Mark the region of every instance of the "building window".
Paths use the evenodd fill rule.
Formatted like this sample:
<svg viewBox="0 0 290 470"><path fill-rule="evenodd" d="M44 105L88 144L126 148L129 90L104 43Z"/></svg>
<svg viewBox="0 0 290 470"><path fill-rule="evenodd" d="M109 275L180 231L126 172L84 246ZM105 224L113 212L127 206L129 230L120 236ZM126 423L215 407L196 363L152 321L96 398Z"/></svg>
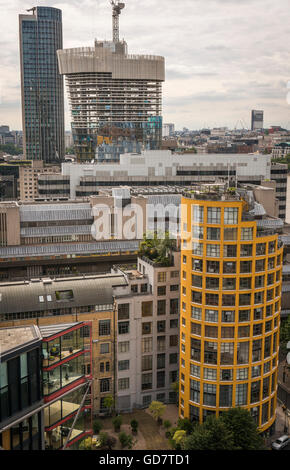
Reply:
<svg viewBox="0 0 290 470"><path fill-rule="evenodd" d="M100 320L99 323L99 336L106 336L110 335L110 325L111 321L109 320Z"/></svg>
<svg viewBox="0 0 290 470"><path fill-rule="evenodd" d="M192 275L192 286L195 287L202 288L202 276L194 275Z"/></svg>
<svg viewBox="0 0 290 470"><path fill-rule="evenodd" d="M252 256L252 247L254 247L250 244L241 244L240 249L240 256L243 257L247 257Z"/></svg>
<svg viewBox="0 0 290 470"><path fill-rule="evenodd" d="M142 302L141 310L142 312L142 317L152 316L153 314L153 302L151 301L147 301L149 302Z"/></svg>
<svg viewBox="0 0 290 470"><path fill-rule="evenodd" d="M192 270L195 271L202 272L203 270L203 260L195 259L193 257L192 262Z"/></svg>
<svg viewBox="0 0 290 470"><path fill-rule="evenodd" d="M211 342L205 341L204 344L204 362L208 364L217 364L217 353L218 343L216 342Z"/></svg>
<svg viewBox="0 0 290 470"><path fill-rule="evenodd" d="M227 323L236 321L235 320L235 311L231 310L223 310L222 313L222 322Z"/></svg>
<svg viewBox="0 0 290 470"><path fill-rule="evenodd" d="M220 240L220 228L212 227L208 227L207 230L207 240L211 240L216 241Z"/></svg>
<svg viewBox="0 0 290 470"><path fill-rule="evenodd" d="M239 368L241 369L237 369L236 374L236 379L239 380L247 380L248 378L248 368Z"/></svg>
<svg viewBox="0 0 290 470"><path fill-rule="evenodd" d="M206 255L210 257L220 257L220 245L214 244L207 244L206 249Z"/></svg>
<svg viewBox="0 0 290 470"><path fill-rule="evenodd" d="M196 361L200 362L201 356L201 341L197 339L193 338L191 338L191 359Z"/></svg>
<svg viewBox="0 0 290 470"><path fill-rule="evenodd" d="M197 223L203 223L204 217L203 218L204 210L203 206L197 205L193 205L192 208L192 220Z"/></svg>
<svg viewBox="0 0 290 470"><path fill-rule="evenodd" d="M200 376L200 366L198 366L194 364L190 364L190 373L191 375L199 378Z"/></svg>
<svg viewBox="0 0 290 470"><path fill-rule="evenodd" d="M200 381L190 380L190 400L194 402L199 404L200 402Z"/></svg>
<svg viewBox="0 0 290 470"><path fill-rule="evenodd" d="M202 309L198 307L193 307L192 305L191 312L191 316L192 318L197 320L201 320L201 315Z"/></svg>
<svg viewBox="0 0 290 470"><path fill-rule="evenodd" d="M142 335L149 334L151 334L152 326L152 322L145 322L143 323L142 324Z"/></svg>
<svg viewBox="0 0 290 470"><path fill-rule="evenodd" d="M160 333L161 333L165 332L166 328L166 321L158 321L157 324L157 332Z"/></svg>
<svg viewBox="0 0 290 470"><path fill-rule="evenodd" d="M219 397L219 406L222 407L231 407L232 405L232 396L233 386L231 385L220 385L220 387L219 392L220 390Z"/></svg>
<svg viewBox="0 0 290 470"><path fill-rule="evenodd" d="M253 228L251 227L243 227L241 230L241 240L252 240L253 238Z"/></svg>
<svg viewBox="0 0 290 470"><path fill-rule="evenodd" d="M224 210L224 224L227 225L236 225L238 222L238 208L232 207L225 207Z"/></svg>
<svg viewBox="0 0 290 470"><path fill-rule="evenodd" d="M164 272L159 272L157 276L157 281L160 282L166 282L166 271Z"/></svg>
<svg viewBox="0 0 290 470"><path fill-rule="evenodd" d="M119 304L118 307L118 320L124 320L129 319L129 303L124 303L126 304Z"/></svg>
<svg viewBox="0 0 290 470"><path fill-rule="evenodd" d="M148 353L152 352L153 345L153 341L151 337L149 338L142 338L142 353Z"/></svg>
<svg viewBox="0 0 290 470"><path fill-rule="evenodd" d="M205 312L205 321L212 322L218 322L218 311L216 310L212 310L206 309Z"/></svg>
<svg viewBox="0 0 290 470"><path fill-rule="evenodd" d="M235 274L236 272L236 262L229 261L231 262L224 262L223 265L223 273L226 274Z"/></svg>
<svg viewBox="0 0 290 470"><path fill-rule="evenodd" d="M224 245L224 249L223 253L225 258L236 258L237 256L237 246L235 245Z"/></svg>
<svg viewBox="0 0 290 470"><path fill-rule="evenodd" d="M255 403L260 401L260 381L256 381L251 383L251 403Z"/></svg>
<svg viewBox="0 0 290 470"><path fill-rule="evenodd" d="M160 296L166 295L166 286L158 286L157 289L157 295Z"/></svg>
<svg viewBox="0 0 290 470"><path fill-rule="evenodd" d="M129 389L130 385L130 379L128 378L121 378L119 379L118 380L118 389L120 390L124 390Z"/></svg>
<svg viewBox="0 0 290 470"><path fill-rule="evenodd" d="M205 380L209 380L213 381L217 379L217 371L216 369L208 368L204 368L204 378Z"/></svg>
<svg viewBox="0 0 290 470"><path fill-rule="evenodd" d="M228 228L224 228L224 240L227 241L236 241L237 239L237 228L233 228L227 227Z"/></svg>
<svg viewBox="0 0 290 470"><path fill-rule="evenodd" d="M127 322L119 322L118 325L118 333L121 334L128 334L129 332L129 321L125 321Z"/></svg>
<svg viewBox="0 0 290 470"><path fill-rule="evenodd" d="M173 347L178 346L178 335L170 335L170 347Z"/></svg>
<svg viewBox="0 0 290 470"><path fill-rule="evenodd" d="M123 342L119 342L118 345L118 352L121 353L129 352L130 348L130 343L129 341L125 341Z"/></svg>
<svg viewBox="0 0 290 470"><path fill-rule="evenodd" d="M110 344L108 343L102 343L100 346L100 353L103 354L109 353Z"/></svg>
<svg viewBox="0 0 290 470"><path fill-rule="evenodd" d="M220 363L223 364L233 364L234 358L234 343L232 342L227 342L225 343L221 343L220 348Z"/></svg>
<svg viewBox="0 0 290 470"><path fill-rule="evenodd" d="M219 289L219 278L211 277L206 277L206 289Z"/></svg>
<svg viewBox="0 0 290 470"><path fill-rule="evenodd" d="M152 389L152 373L145 373L147 374L142 374L142 386L141 384L142 390L144 390Z"/></svg>
<svg viewBox="0 0 290 470"><path fill-rule="evenodd" d="M119 371L128 370L130 367L130 361L128 360L123 360L118 362L118 369Z"/></svg>
<svg viewBox="0 0 290 470"><path fill-rule="evenodd" d="M193 226L192 227L192 235L193 239L203 240L204 236L203 226L195 225Z"/></svg>
<svg viewBox="0 0 290 470"><path fill-rule="evenodd" d="M218 294L206 293L206 305L213 305L218 306L219 302L219 296ZM200 301L196 303L202 303L202 299L201 294L200 292ZM194 300L193 301L194 303Z"/></svg>
<svg viewBox="0 0 290 470"><path fill-rule="evenodd" d="M147 355L149 356L143 356L142 359L142 371L145 371L152 370L152 355Z"/></svg>
<svg viewBox="0 0 290 470"><path fill-rule="evenodd" d="M102 393L111 391L110 390L110 383L111 379L106 378L104 379L100 379L100 392Z"/></svg>
<svg viewBox="0 0 290 470"><path fill-rule="evenodd" d="M217 385L204 383L203 386L203 404L209 406L216 406L216 386Z"/></svg>
<svg viewBox="0 0 290 470"><path fill-rule="evenodd" d="M203 243L192 242L192 253L193 255L202 256L203 254Z"/></svg>
<svg viewBox="0 0 290 470"><path fill-rule="evenodd" d="M221 209L218 207L208 207L207 210L207 223L210 224L220 224L221 220Z"/></svg>

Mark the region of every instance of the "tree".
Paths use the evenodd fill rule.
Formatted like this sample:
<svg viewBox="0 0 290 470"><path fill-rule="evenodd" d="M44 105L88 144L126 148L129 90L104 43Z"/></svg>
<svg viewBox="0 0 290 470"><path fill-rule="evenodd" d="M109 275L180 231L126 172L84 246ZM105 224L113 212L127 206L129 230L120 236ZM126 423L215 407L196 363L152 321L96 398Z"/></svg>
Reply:
<svg viewBox="0 0 290 470"><path fill-rule="evenodd" d="M186 431L184 430L177 430L174 435L173 438L174 443L175 441L176 447L180 447L182 443L186 436Z"/></svg>
<svg viewBox="0 0 290 470"><path fill-rule="evenodd" d="M107 412L111 415L114 404L114 400L112 395L109 395L104 398L104 407L109 411Z"/></svg>
<svg viewBox="0 0 290 470"><path fill-rule="evenodd" d="M99 433L102 428L102 424L100 420L94 420L93 425L93 430L95 434L99 434Z"/></svg>
<svg viewBox="0 0 290 470"><path fill-rule="evenodd" d="M153 418L159 422L160 422L161 418L163 415L165 411L166 407L166 405L161 402L157 401L152 401L150 405L149 406L149 410L153 417Z"/></svg>
<svg viewBox="0 0 290 470"><path fill-rule="evenodd" d="M176 246L176 240L170 237L168 230L167 232L149 233L143 237L143 240L140 244L139 252L139 256L144 256L157 263L169 266L171 263L170 255L170 251Z"/></svg>
<svg viewBox="0 0 290 470"><path fill-rule="evenodd" d="M288 341L290 341L290 315L288 315L287 319L281 321L280 336L280 350L283 355L286 355L287 350L286 346Z"/></svg>
<svg viewBox="0 0 290 470"><path fill-rule="evenodd" d="M187 433L185 434L190 434L193 430L193 423L187 418L179 418L178 423L178 428L179 430L183 430Z"/></svg>
<svg viewBox="0 0 290 470"><path fill-rule="evenodd" d="M227 412L223 413L220 419L225 425L229 432L232 434L234 443L234 448L238 450L262 450L264 447L264 442L253 419L248 410L242 408L236 407L238 408L230 408Z"/></svg>
<svg viewBox="0 0 290 470"><path fill-rule="evenodd" d="M234 442L232 434L227 428L224 422L220 419L213 416L209 416L204 424L199 424L195 427L193 432L188 436L184 438L181 442L181 448L184 450L232 450L234 446Z"/></svg>
<svg viewBox="0 0 290 470"><path fill-rule="evenodd" d="M121 427L122 421L123 421L121 416L119 415L115 417L112 421L112 424L113 422L115 432L119 432Z"/></svg>

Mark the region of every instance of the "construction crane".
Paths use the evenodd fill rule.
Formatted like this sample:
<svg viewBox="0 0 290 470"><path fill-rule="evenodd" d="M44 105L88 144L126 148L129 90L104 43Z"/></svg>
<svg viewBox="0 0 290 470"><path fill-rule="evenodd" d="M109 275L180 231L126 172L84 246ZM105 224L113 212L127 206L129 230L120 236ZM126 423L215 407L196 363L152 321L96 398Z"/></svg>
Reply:
<svg viewBox="0 0 290 470"><path fill-rule="evenodd" d="M114 43L119 42L119 15L121 14L121 10L125 8L125 3L122 3L111 0L112 10L112 15L113 35L113 41Z"/></svg>

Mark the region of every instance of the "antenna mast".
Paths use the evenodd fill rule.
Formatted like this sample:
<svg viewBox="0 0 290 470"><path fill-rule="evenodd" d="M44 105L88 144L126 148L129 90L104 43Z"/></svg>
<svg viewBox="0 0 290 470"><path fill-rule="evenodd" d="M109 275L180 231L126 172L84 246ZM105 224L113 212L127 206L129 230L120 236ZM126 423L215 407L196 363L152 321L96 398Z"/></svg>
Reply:
<svg viewBox="0 0 290 470"><path fill-rule="evenodd" d="M114 43L119 42L119 15L121 14L121 10L125 8L125 3L121 3L116 1L117 0L111 0L112 10L112 16L113 36L113 41Z"/></svg>

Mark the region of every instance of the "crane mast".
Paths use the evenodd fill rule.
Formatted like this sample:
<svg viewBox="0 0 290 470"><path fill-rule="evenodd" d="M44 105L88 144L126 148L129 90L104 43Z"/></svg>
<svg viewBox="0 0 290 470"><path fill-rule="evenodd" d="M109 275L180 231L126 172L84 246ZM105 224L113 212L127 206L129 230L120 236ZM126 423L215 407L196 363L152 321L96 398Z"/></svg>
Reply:
<svg viewBox="0 0 290 470"><path fill-rule="evenodd" d="M113 41L114 43L119 42L119 15L121 14L121 10L125 8L125 3L121 3L113 0L111 0L112 10L112 21L113 37Z"/></svg>

